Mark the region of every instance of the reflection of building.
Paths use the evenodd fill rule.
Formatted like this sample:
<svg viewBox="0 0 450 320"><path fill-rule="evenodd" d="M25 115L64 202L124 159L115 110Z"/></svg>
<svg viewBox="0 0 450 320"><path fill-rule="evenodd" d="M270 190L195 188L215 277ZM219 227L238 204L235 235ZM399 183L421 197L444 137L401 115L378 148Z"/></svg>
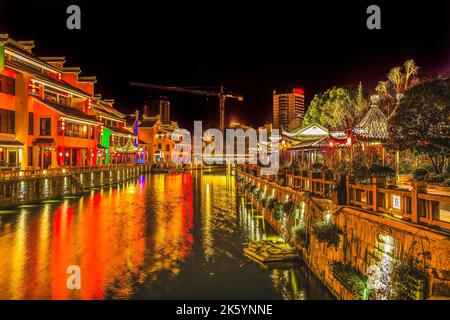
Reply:
<svg viewBox="0 0 450 320"><path fill-rule="evenodd" d="M273 127L277 129L277 128L286 127L294 128L300 126L305 113L304 102L304 90L297 88L292 89L273 90Z"/></svg>
<svg viewBox="0 0 450 320"><path fill-rule="evenodd" d="M79 67L65 67L65 57L38 57L32 51L34 47L34 41L14 41L6 35L0 35L0 167L45 168L71 166L84 166L95 165L106 162L106 155L102 135L103 127L113 127L112 131L124 129L122 117L111 105L102 110L101 104L107 104L108 101L101 102L94 94L95 77L80 76L81 71ZM131 153L126 157L119 161L135 161ZM128 143L125 138L119 141L122 148ZM127 139L133 139L133 133L127 131L126 135ZM95 109L94 104L99 106Z"/></svg>

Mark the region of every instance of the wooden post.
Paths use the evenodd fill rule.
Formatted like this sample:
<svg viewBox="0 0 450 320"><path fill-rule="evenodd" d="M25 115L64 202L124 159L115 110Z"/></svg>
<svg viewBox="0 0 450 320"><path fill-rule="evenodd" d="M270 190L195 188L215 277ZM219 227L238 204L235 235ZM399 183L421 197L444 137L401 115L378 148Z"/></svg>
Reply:
<svg viewBox="0 0 450 320"><path fill-rule="evenodd" d="M396 151L395 167L396 173L396 182L399 182L399 160L400 162L399 158L400 154L399 156L399 151Z"/></svg>
<svg viewBox="0 0 450 320"><path fill-rule="evenodd" d="M377 177L373 177L372 180L372 210L375 212L377 212L378 208L377 201L377 189L378 185Z"/></svg>
<svg viewBox="0 0 450 320"><path fill-rule="evenodd" d="M349 205L350 205L350 176L347 175L346 178L346 204Z"/></svg>
<svg viewBox="0 0 450 320"><path fill-rule="evenodd" d="M415 223L419 223L418 202L418 196L419 192L423 192L426 191L426 186L422 181L418 181L414 180L411 183L412 187L411 194L411 222Z"/></svg>

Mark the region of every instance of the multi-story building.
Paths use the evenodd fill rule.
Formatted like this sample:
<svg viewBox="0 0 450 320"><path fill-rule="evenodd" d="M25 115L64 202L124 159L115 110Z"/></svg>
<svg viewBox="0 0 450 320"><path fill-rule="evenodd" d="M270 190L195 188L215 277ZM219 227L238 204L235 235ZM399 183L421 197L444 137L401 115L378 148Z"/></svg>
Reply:
<svg viewBox="0 0 450 320"><path fill-rule="evenodd" d="M139 153L138 142L137 132L133 128L135 123L128 124L128 117L124 114L116 110L113 106L115 102L113 99L102 99L100 95L96 95L93 100L92 107L97 117L98 121L102 123L98 137L98 150L97 155L99 164L108 164L134 162L132 160L138 160Z"/></svg>
<svg viewBox="0 0 450 320"><path fill-rule="evenodd" d="M90 166L102 163L101 155L104 149L98 142L103 140L102 135L106 126L110 125L93 105L98 104L94 94L95 77L80 77L81 70L77 67L65 67L65 57L38 57L33 53L34 41L15 41L6 35L0 35L1 50L0 75L0 167L30 169L72 166ZM115 121L113 126L118 132L125 122L111 105L110 112ZM133 133L127 130L119 141L124 148L133 137ZM119 161L127 161L133 157L121 157Z"/></svg>
<svg viewBox="0 0 450 320"><path fill-rule="evenodd" d="M275 129L279 129L282 127L296 127L300 126L305 113L304 100L304 93L303 89L297 88L291 89L282 89L273 91L273 126Z"/></svg>
<svg viewBox="0 0 450 320"><path fill-rule="evenodd" d="M151 100L146 104L144 104L144 114L147 116L157 116L159 115L160 120L163 125L167 125L171 123L170 116L170 102L167 97L160 96L155 98Z"/></svg>

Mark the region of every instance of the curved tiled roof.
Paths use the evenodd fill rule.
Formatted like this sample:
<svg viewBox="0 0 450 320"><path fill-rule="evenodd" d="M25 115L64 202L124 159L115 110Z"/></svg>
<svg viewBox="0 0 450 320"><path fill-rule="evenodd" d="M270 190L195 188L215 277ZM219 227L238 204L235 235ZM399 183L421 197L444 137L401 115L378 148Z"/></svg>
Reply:
<svg viewBox="0 0 450 320"><path fill-rule="evenodd" d="M152 127L158 122L159 118L160 117L148 117L144 116L143 120L139 123L139 127L144 128L142 127L150 128Z"/></svg>
<svg viewBox="0 0 450 320"><path fill-rule="evenodd" d="M389 136L388 134L387 127L388 118L386 116L379 108L376 104L373 104L359 124L355 127L354 131L356 135L364 139L371 140L387 140Z"/></svg>

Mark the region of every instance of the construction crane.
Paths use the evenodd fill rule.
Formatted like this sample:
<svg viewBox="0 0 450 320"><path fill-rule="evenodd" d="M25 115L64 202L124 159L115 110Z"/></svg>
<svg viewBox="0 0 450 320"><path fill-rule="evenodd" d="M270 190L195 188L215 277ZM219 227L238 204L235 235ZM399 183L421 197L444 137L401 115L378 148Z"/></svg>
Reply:
<svg viewBox="0 0 450 320"><path fill-rule="evenodd" d="M219 91L208 91L189 88L169 86L165 86L153 84L134 82L130 82L130 86L134 86L148 88L165 91L169 91L185 93L201 95L208 96L213 96L218 97L219 101L220 123L220 130L224 133L225 121L225 101L230 98L235 99L239 101L243 101L243 96L232 93L227 90L229 93L225 93L225 88L221 85Z"/></svg>

